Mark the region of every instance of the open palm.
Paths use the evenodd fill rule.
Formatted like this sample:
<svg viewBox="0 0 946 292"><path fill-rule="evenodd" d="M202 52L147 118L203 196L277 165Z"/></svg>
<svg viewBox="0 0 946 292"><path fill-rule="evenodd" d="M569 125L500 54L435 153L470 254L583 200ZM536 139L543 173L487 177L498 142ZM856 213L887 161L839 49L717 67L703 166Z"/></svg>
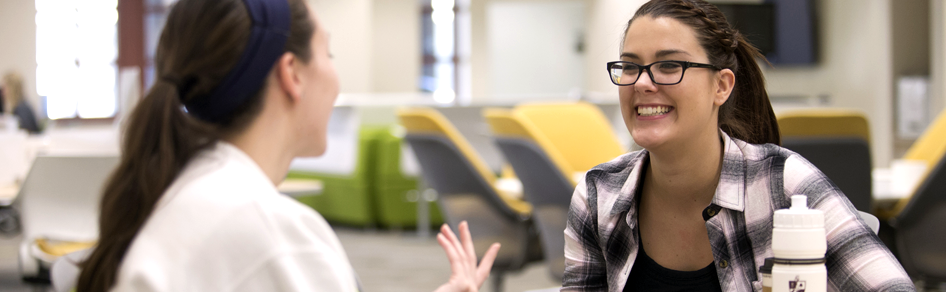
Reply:
<svg viewBox="0 0 946 292"><path fill-rule="evenodd" d="M438 288L435 292L476 292L489 275L493 263L500 247L500 243L493 243L484 255L478 267L476 256L467 222L463 220L458 227L460 235L459 239L445 223L441 228L441 232L437 236L438 243L442 246L447 255L451 265L452 273L449 281Z"/></svg>

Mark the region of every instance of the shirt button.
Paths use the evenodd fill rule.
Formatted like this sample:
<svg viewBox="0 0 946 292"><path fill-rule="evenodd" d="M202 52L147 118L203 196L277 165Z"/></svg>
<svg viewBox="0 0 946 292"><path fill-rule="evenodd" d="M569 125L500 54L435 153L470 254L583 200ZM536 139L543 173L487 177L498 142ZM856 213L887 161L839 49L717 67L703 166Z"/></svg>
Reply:
<svg viewBox="0 0 946 292"><path fill-rule="evenodd" d="M708 209L707 212L707 214L711 217L716 215L717 213L718 212L714 209Z"/></svg>
<svg viewBox="0 0 946 292"><path fill-rule="evenodd" d="M727 268L728 266L728 262L725 260L721 260L719 263L719 267L722 268Z"/></svg>

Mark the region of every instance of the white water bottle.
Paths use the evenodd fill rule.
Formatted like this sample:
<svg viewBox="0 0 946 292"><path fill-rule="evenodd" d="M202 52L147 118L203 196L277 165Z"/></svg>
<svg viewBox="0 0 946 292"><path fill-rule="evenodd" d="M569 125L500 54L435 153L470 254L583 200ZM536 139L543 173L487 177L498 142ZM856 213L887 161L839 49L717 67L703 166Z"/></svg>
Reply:
<svg viewBox="0 0 946 292"><path fill-rule="evenodd" d="M807 208L807 195L793 195L791 199L792 203L790 208L775 211L772 244L775 259L772 271L772 292L825 292L827 288L827 272L825 266L826 239L824 227L824 215L822 211Z"/></svg>

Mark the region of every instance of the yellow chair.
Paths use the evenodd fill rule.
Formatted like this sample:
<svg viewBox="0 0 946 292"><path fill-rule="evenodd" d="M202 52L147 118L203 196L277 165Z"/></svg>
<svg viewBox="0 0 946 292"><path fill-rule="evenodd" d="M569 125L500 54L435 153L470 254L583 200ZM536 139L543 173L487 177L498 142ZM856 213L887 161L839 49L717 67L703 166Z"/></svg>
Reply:
<svg viewBox="0 0 946 292"><path fill-rule="evenodd" d="M910 197L902 199L890 210L880 210L877 217L886 218L892 229L894 243L892 248L906 271L913 279L923 279L927 287L937 287L946 281L946 248L943 244L946 239L946 228L943 224L946 219L946 171L946 160L943 155L946 151L946 112L945 110L914 144L903 158L924 161L929 164L928 170Z"/></svg>
<svg viewBox="0 0 946 292"><path fill-rule="evenodd" d="M943 158L946 153L946 111L943 111L936 119L913 144L908 150L902 159L924 161L927 165L927 172L923 178L928 178L930 174L936 166ZM900 200L890 209L877 210L878 217L882 219L887 219L895 217L910 203L912 196Z"/></svg>
<svg viewBox="0 0 946 292"><path fill-rule="evenodd" d="M594 105L583 102L573 103L532 103L515 106L514 113L523 121L529 121L536 134L541 134L546 145L557 150L572 173L583 173L601 163L609 161L626 152L621 146L608 121L600 109Z"/></svg>
<svg viewBox="0 0 946 292"><path fill-rule="evenodd" d="M492 279L494 291L501 291L504 271L519 270L529 262L541 260L542 253L531 217L532 207L528 203L503 194L495 185L496 177L488 168L484 162L452 124L437 111L430 108L399 109L397 114L406 131L405 139L412 148L420 165L425 182L439 193L438 202L440 209L446 220L455 228L460 221L468 221L477 253L481 257L491 243L500 242L503 247L494 263Z"/></svg>
<svg viewBox="0 0 946 292"><path fill-rule="evenodd" d="M610 160L624 153L606 118L599 108L591 104L580 102L576 103L535 103L519 105L514 110L498 109L486 109L484 115L495 136L496 143L522 182L524 197L534 206L533 218L539 228L546 260L553 278L561 280L564 273L564 233L570 201L579 177L592 167Z"/></svg>
<svg viewBox="0 0 946 292"><path fill-rule="evenodd" d="M927 162L928 169L932 169L942 158L946 152L946 112L939 115L934 122L910 148L903 158L911 160L921 160Z"/></svg>
<svg viewBox="0 0 946 292"><path fill-rule="evenodd" d="M829 109L809 109L782 113L777 116L779 126L782 137L782 146L801 155L823 172L847 197L858 211L872 212L872 202L870 136L867 118L859 111Z"/></svg>

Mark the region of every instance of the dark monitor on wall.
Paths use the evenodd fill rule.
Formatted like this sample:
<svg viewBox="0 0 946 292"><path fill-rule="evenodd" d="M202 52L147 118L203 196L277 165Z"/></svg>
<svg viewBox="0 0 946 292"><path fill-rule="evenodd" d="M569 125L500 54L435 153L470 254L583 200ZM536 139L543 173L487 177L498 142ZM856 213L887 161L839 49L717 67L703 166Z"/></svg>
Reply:
<svg viewBox="0 0 946 292"><path fill-rule="evenodd" d="M727 20L743 35L747 38L749 42L758 48L762 54L767 56L776 50L775 39L774 4L770 3L763 3L759 4L721 4L717 5L721 12L726 15Z"/></svg>
<svg viewBox="0 0 946 292"><path fill-rule="evenodd" d="M817 20L815 8L815 0L766 0L755 3L715 1L713 2L726 16L729 22L744 35L754 45L759 48L763 55L774 65L815 65L818 61L818 51Z"/></svg>

